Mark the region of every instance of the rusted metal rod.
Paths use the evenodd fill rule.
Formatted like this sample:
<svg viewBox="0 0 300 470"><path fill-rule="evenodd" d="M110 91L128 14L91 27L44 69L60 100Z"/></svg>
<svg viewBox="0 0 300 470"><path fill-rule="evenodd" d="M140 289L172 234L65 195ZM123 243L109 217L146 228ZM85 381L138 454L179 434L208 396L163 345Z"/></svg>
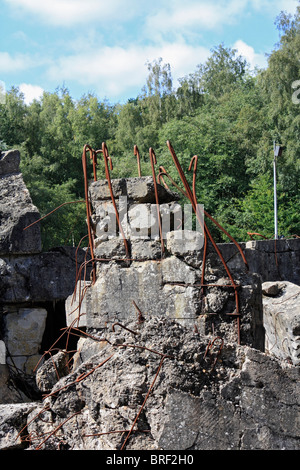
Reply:
<svg viewBox="0 0 300 470"><path fill-rule="evenodd" d="M138 313L138 323L140 324L144 322L145 320L144 316L143 316L142 312L137 305L135 301L132 301L133 304Z"/></svg>
<svg viewBox="0 0 300 470"><path fill-rule="evenodd" d="M90 251L92 260L94 261L94 239L91 222L91 213L92 215L90 200L89 202L88 186L87 163L87 150L93 155L94 153L93 149L88 145L86 143L83 150L82 159L84 179L85 198L86 206L86 212L87 218L88 234ZM92 283L94 284L96 280L96 264L92 261Z"/></svg>
<svg viewBox="0 0 300 470"><path fill-rule="evenodd" d="M138 176L141 177L141 173L140 156L139 150L137 146L138 145L134 145L134 154L137 158L138 172Z"/></svg>
<svg viewBox="0 0 300 470"><path fill-rule="evenodd" d="M108 150L105 142L103 142L102 145L102 152L104 160L105 168L105 173L109 188L111 199L114 207L118 225L120 231L123 238L126 254L126 257L129 258L129 250L128 243L123 230L119 217L119 215L114 196L113 192L112 187L111 179L108 164L109 161L111 166L112 165L108 152Z"/></svg>
<svg viewBox="0 0 300 470"><path fill-rule="evenodd" d="M265 239L267 239L267 237L259 233L255 232L247 232L247 235L249 235L252 241L253 239L253 235L259 236Z"/></svg>
<svg viewBox="0 0 300 470"><path fill-rule="evenodd" d="M126 330L135 335L139 334L138 333L130 329L119 322L115 322L112 326L112 331L115 332L115 326L117 325Z"/></svg>
<svg viewBox="0 0 300 470"><path fill-rule="evenodd" d="M164 168L165 167L161 166L159 168L159 173L157 179L158 183L160 183L160 180L163 180L163 183L167 190L169 188L164 181L163 177L164 175L168 177L168 178L171 182L184 196L188 198L188 197L185 191L177 185L177 184L170 176Z"/></svg>
<svg viewBox="0 0 300 470"><path fill-rule="evenodd" d="M37 446L35 450L40 450L43 444L53 435L68 421L77 415L78 415L82 412L80 411L73 414L69 417L66 419L59 425L48 435L46 439L45 439Z"/></svg>
<svg viewBox="0 0 300 470"><path fill-rule="evenodd" d="M197 208L196 199L194 195L191 190L181 166L174 150L169 140L168 139L167 144L169 149L175 165L180 177L183 184L188 197L192 205L193 209L200 224L203 226L199 213ZM204 228L214 248L222 262L226 271L235 290L236 310L237 314L239 314L239 307L238 300L237 287L229 269L209 230L204 221ZM238 315L237 319L238 335L238 344L240 344L240 319Z"/></svg>
<svg viewBox="0 0 300 470"><path fill-rule="evenodd" d="M194 155L191 160L188 170L191 171L192 165L194 162L193 173L193 186L192 184L193 189L193 193L196 203L196 174L197 168L198 156L196 155Z"/></svg>
<svg viewBox="0 0 300 470"><path fill-rule="evenodd" d="M141 407L140 408L139 412L138 412L134 421L129 432L128 433L123 444L121 448L123 451L129 438L137 421L138 421L140 415L144 407L151 392L153 388L164 361L166 357L169 357L167 355L163 355L161 359L155 376L153 380L145 398Z"/></svg>
<svg viewBox="0 0 300 470"><path fill-rule="evenodd" d="M154 186L155 196L157 211L158 222L159 226L159 230L161 242L161 253L163 257L163 255L165 250L164 246L164 242L163 238L162 229L161 216L160 211L158 194L156 178L155 167L154 165L157 164L156 156L154 151L150 146L149 151L149 153L152 171L153 180Z"/></svg>
<svg viewBox="0 0 300 470"><path fill-rule="evenodd" d="M85 203L85 200L79 200L77 201L73 201L65 202L61 204L50 212L44 216L40 218L24 228L23 229L24 232L26 230L37 223L41 221L52 214L53 213L62 207L66 205L80 203Z"/></svg>

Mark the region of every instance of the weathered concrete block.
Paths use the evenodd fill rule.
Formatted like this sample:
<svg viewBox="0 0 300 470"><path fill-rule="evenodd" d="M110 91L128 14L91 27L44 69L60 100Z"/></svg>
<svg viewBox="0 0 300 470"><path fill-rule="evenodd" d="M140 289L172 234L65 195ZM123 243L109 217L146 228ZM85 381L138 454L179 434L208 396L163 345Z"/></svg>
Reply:
<svg viewBox="0 0 300 470"><path fill-rule="evenodd" d="M178 230L171 231L166 234L166 247L169 253L176 256L184 259L186 263L198 268L202 266L203 254L203 246L204 240L202 232L198 231L184 230Z"/></svg>
<svg viewBox="0 0 300 470"><path fill-rule="evenodd" d="M195 302L195 298L198 294L197 289L190 289L187 283L194 283L197 279L197 274L195 270L176 257L172 257L159 261L149 260L142 262L134 262L128 267L123 267L116 263L112 263L100 266L95 284L86 291L87 325L90 329L103 327L108 323L113 323L117 321L129 321L138 317L133 304L134 300L140 309L147 317L156 316L163 316L181 318L191 317L196 318L199 301ZM172 286L173 282L185 283L185 286Z"/></svg>
<svg viewBox="0 0 300 470"><path fill-rule="evenodd" d="M124 234L127 239L146 239L150 237L154 239L160 238L157 205L153 203L136 203L126 197L122 197L116 201L116 205L121 226ZM96 201L94 204L94 212L92 215L92 221L97 239L102 240L111 239L118 236L121 231L118 223L115 209L111 201ZM182 208L176 201L167 203L159 204L159 208L163 238L166 239L168 233L176 227L181 227L182 223Z"/></svg>
<svg viewBox="0 0 300 470"><path fill-rule="evenodd" d="M146 239L142 239L137 238L137 239L130 239L131 253L131 258L138 261L147 260L153 260L161 258L162 254L162 248L160 240Z"/></svg>
<svg viewBox="0 0 300 470"><path fill-rule="evenodd" d="M20 434L20 430L25 426L27 421L27 417L32 410L35 409L36 405L35 403L20 403L16 404L0 404L0 450L15 450L24 448L24 442L22 442L22 437Z"/></svg>
<svg viewBox="0 0 300 470"><path fill-rule="evenodd" d="M79 328L86 325L87 306L86 299L86 291L92 283L89 281L79 281L76 286L75 292L68 297L65 302L66 320L67 326L72 326L76 328Z"/></svg>
<svg viewBox="0 0 300 470"><path fill-rule="evenodd" d="M124 241L122 237L116 237L109 240L103 240L95 239L95 248L94 253L96 258L103 259L109 259L107 260L116 259L121 259L126 257L126 251Z"/></svg>
<svg viewBox="0 0 300 470"><path fill-rule="evenodd" d="M47 315L47 311L45 309L37 308L22 308L18 309L15 309L4 315L5 335L4 340L10 354L9 359L12 358L15 365L26 373L31 374L40 356L41 345L45 329Z"/></svg>
<svg viewBox="0 0 300 470"><path fill-rule="evenodd" d="M151 236L154 238L159 236L159 231L157 211L154 204L145 204L135 204L129 207L128 212L128 221L127 234L130 238L137 239L135 238L141 239L145 238L146 239Z"/></svg>
<svg viewBox="0 0 300 470"><path fill-rule="evenodd" d="M41 343L45 328L47 313L46 309L36 308L21 308L13 312L11 312L5 315L5 329L6 333L5 337L8 348L12 356L22 355L27 356L38 353Z"/></svg>
<svg viewBox="0 0 300 470"><path fill-rule="evenodd" d="M111 180L113 193L115 198L118 198L126 195L129 200L141 203L156 203L153 180L152 176L146 176L144 177L114 179ZM98 201L103 201L111 198L107 180L97 180L99 181L89 183L89 192L92 204L93 205ZM159 184L157 184L159 203L169 202L178 200L178 195Z"/></svg>
<svg viewBox="0 0 300 470"><path fill-rule="evenodd" d="M0 261L0 302L6 304L36 301L34 302L61 300L65 300L74 290L76 279L76 248L70 247L62 247L55 250L47 252L34 254L30 256L4 256ZM77 268L79 269L81 265L85 260L86 254L85 250L78 250L77 255ZM91 269L91 264L86 265L86 277L88 280ZM84 269L81 272L81 280L84 276Z"/></svg>
<svg viewBox="0 0 300 470"><path fill-rule="evenodd" d="M1 155L0 160L0 254L19 253L35 253L41 251L41 244L40 228L37 223L25 231L23 229L40 218L38 210L33 204L28 190L23 180L22 174L19 171L19 166L20 156L18 151L10 151Z"/></svg>
<svg viewBox="0 0 300 470"><path fill-rule="evenodd" d="M266 336L266 350L271 354L281 359L289 361L295 365L300 365L300 287L287 281L271 283L263 283L263 301L264 325Z"/></svg>
<svg viewBox="0 0 300 470"><path fill-rule="evenodd" d="M173 319L193 329L196 325L203 334L218 334L224 337L228 341L237 341L237 329L235 325L235 317L230 315L235 312L236 300L233 287L228 286L228 280L220 277L215 286L206 287L203 296L201 286L201 271L187 264L183 259L173 256L155 260L135 261L128 266L117 262L99 263L96 282L85 291L84 306L86 313L81 319L81 325L86 325L89 330L100 329L116 322L128 322L137 320L137 312L133 304L133 300L146 318L159 317ZM253 274L240 276L236 276L237 282L240 286L238 294L239 300L239 309L241 316L241 341L264 351L264 332L263 327L260 277Z"/></svg>
<svg viewBox="0 0 300 470"><path fill-rule="evenodd" d="M6 152L0 152L0 177L4 175L6 175L14 173L19 173L20 171L19 167L20 163L20 154L18 150L10 150Z"/></svg>
<svg viewBox="0 0 300 470"><path fill-rule="evenodd" d="M292 239L266 240L254 240L246 242L245 254L251 271L261 274L262 282L284 280L300 285L300 240L296 238Z"/></svg>

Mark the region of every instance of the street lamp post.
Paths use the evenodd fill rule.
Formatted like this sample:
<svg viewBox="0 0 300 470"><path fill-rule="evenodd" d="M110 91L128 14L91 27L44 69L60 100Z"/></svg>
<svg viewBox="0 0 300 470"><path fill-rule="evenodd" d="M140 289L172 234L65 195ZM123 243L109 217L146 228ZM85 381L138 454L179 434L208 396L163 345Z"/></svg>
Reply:
<svg viewBox="0 0 300 470"><path fill-rule="evenodd" d="M273 163L274 183L274 235L275 239L278 239L278 229L277 210L277 194L276 173L276 158L282 154L282 148L280 145L276 145L276 143L274 140L274 158Z"/></svg>

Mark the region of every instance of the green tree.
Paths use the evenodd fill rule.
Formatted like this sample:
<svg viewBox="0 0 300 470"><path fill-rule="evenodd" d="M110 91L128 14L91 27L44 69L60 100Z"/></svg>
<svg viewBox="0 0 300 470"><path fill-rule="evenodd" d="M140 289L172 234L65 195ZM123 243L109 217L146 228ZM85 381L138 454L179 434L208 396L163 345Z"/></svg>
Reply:
<svg viewBox="0 0 300 470"><path fill-rule="evenodd" d="M24 126L24 120L27 113L27 108L24 102L24 96L17 87L12 87L10 91L6 93L5 104L0 104L0 140L4 141L9 148L19 145L24 141L26 133Z"/></svg>
<svg viewBox="0 0 300 470"><path fill-rule="evenodd" d="M221 43L220 45L214 48L211 55L207 60L205 64L200 64L198 67L197 75L199 82L199 86L209 98L219 98L230 91L238 85L243 82L249 67L246 60L237 55L237 51L235 49L227 48Z"/></svg>
<svg viewBox="0 0 300 470"><path fill-rule="evenodd" d="M299 189L300 171L299 157L300 151L300 104L294 103L292 98L294 91L292 87L293 83L300 79L300 6L298 6L295 16L288 15L282 12L277 19L276 24L280 34L280 40L276 48L269 56L267 69L261 74L259 82L263 93L265 102L266 120L269 131L269 146L275 140L284 146L284 150L279 169L278 179L284 189L291 197L295 197L298 193Z"/></svg>
<svg viewBox="0 0 300 470"><path fill-rule="evenodd" d="M236 200L234 206L234 213L235 211L234 223L230 228L230 233L240 240L248 240L247 232L255 232L267 238L274 238L274 193L272 177L265 172L251 182L251 187L243 199ZM288 195L283 190L279 184L277 189L278 211L278 229L279 235L288 238L300 231L299 214L295 206L294 201L289 199Z"/></svg>
<svg viewBox="0 0 300 470"><path fill-rule="evenodd" d="M164 64L162 57L150 63L149 61L147 64L149 74L147 78L146 83L142 91L142 101L144 125L147 124L154 124L158 128L163 123L169 120L173 115L175 104L176 102L173 91L173 84L170 64Z"/></svg>

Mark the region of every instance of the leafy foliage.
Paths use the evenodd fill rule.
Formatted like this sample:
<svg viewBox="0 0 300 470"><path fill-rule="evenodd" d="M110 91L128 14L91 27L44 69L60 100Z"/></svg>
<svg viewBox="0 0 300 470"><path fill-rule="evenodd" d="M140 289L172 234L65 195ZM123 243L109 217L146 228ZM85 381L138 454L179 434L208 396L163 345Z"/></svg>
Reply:
<svg viewBox="0 0 300 470"><path fill-rule="evenodd" d="M84 194L81 156L83 147L87 143L97 150L106 141L114 166L111 177L138 176L134 145L140 148L142 175L151 174L149 147L154 148L159 165L163 165L179 185L180 180L166 145L167 140L171 141L189 181L192 182L192 174L188 169L192 156L198 154L196 190L198 202L204 204L205 209L219 221L230 234L240 241L248 239L247 231L258 232L267 237L273 237L274 228L273 213L273 140L283 145L283 155L277 160L278 194L278 219L280 235L287 237L300 233L299 206L300 103L292 98L294 87L300 79L300 6L293 17L282 12L276 23L280 35L279 42L269 56L267 69L260 71L250 71L247 62L234 51L222 44L212 50L211 56L192 73L180 79L178 87L174 90L170 66L160 59L147 64L149 75L140 95L124 104L113 105L90 94L82 96L78 101L72 99L67 89L58 89L53 93L44 93L40 101L25 105L23 96L16 87L7 92L5 104L0 104L0 149L19 148L21 152L21 168L34 202L43 216L64 203L83 200ZM42 221L44 249L66 243L77 244L86 232L84 203L66 205ZM223 233L209 225L218 241L227 240ZM98 178L104 177L104 166L99 155ZM92 177L92 165L88 167Z"/></svg>

